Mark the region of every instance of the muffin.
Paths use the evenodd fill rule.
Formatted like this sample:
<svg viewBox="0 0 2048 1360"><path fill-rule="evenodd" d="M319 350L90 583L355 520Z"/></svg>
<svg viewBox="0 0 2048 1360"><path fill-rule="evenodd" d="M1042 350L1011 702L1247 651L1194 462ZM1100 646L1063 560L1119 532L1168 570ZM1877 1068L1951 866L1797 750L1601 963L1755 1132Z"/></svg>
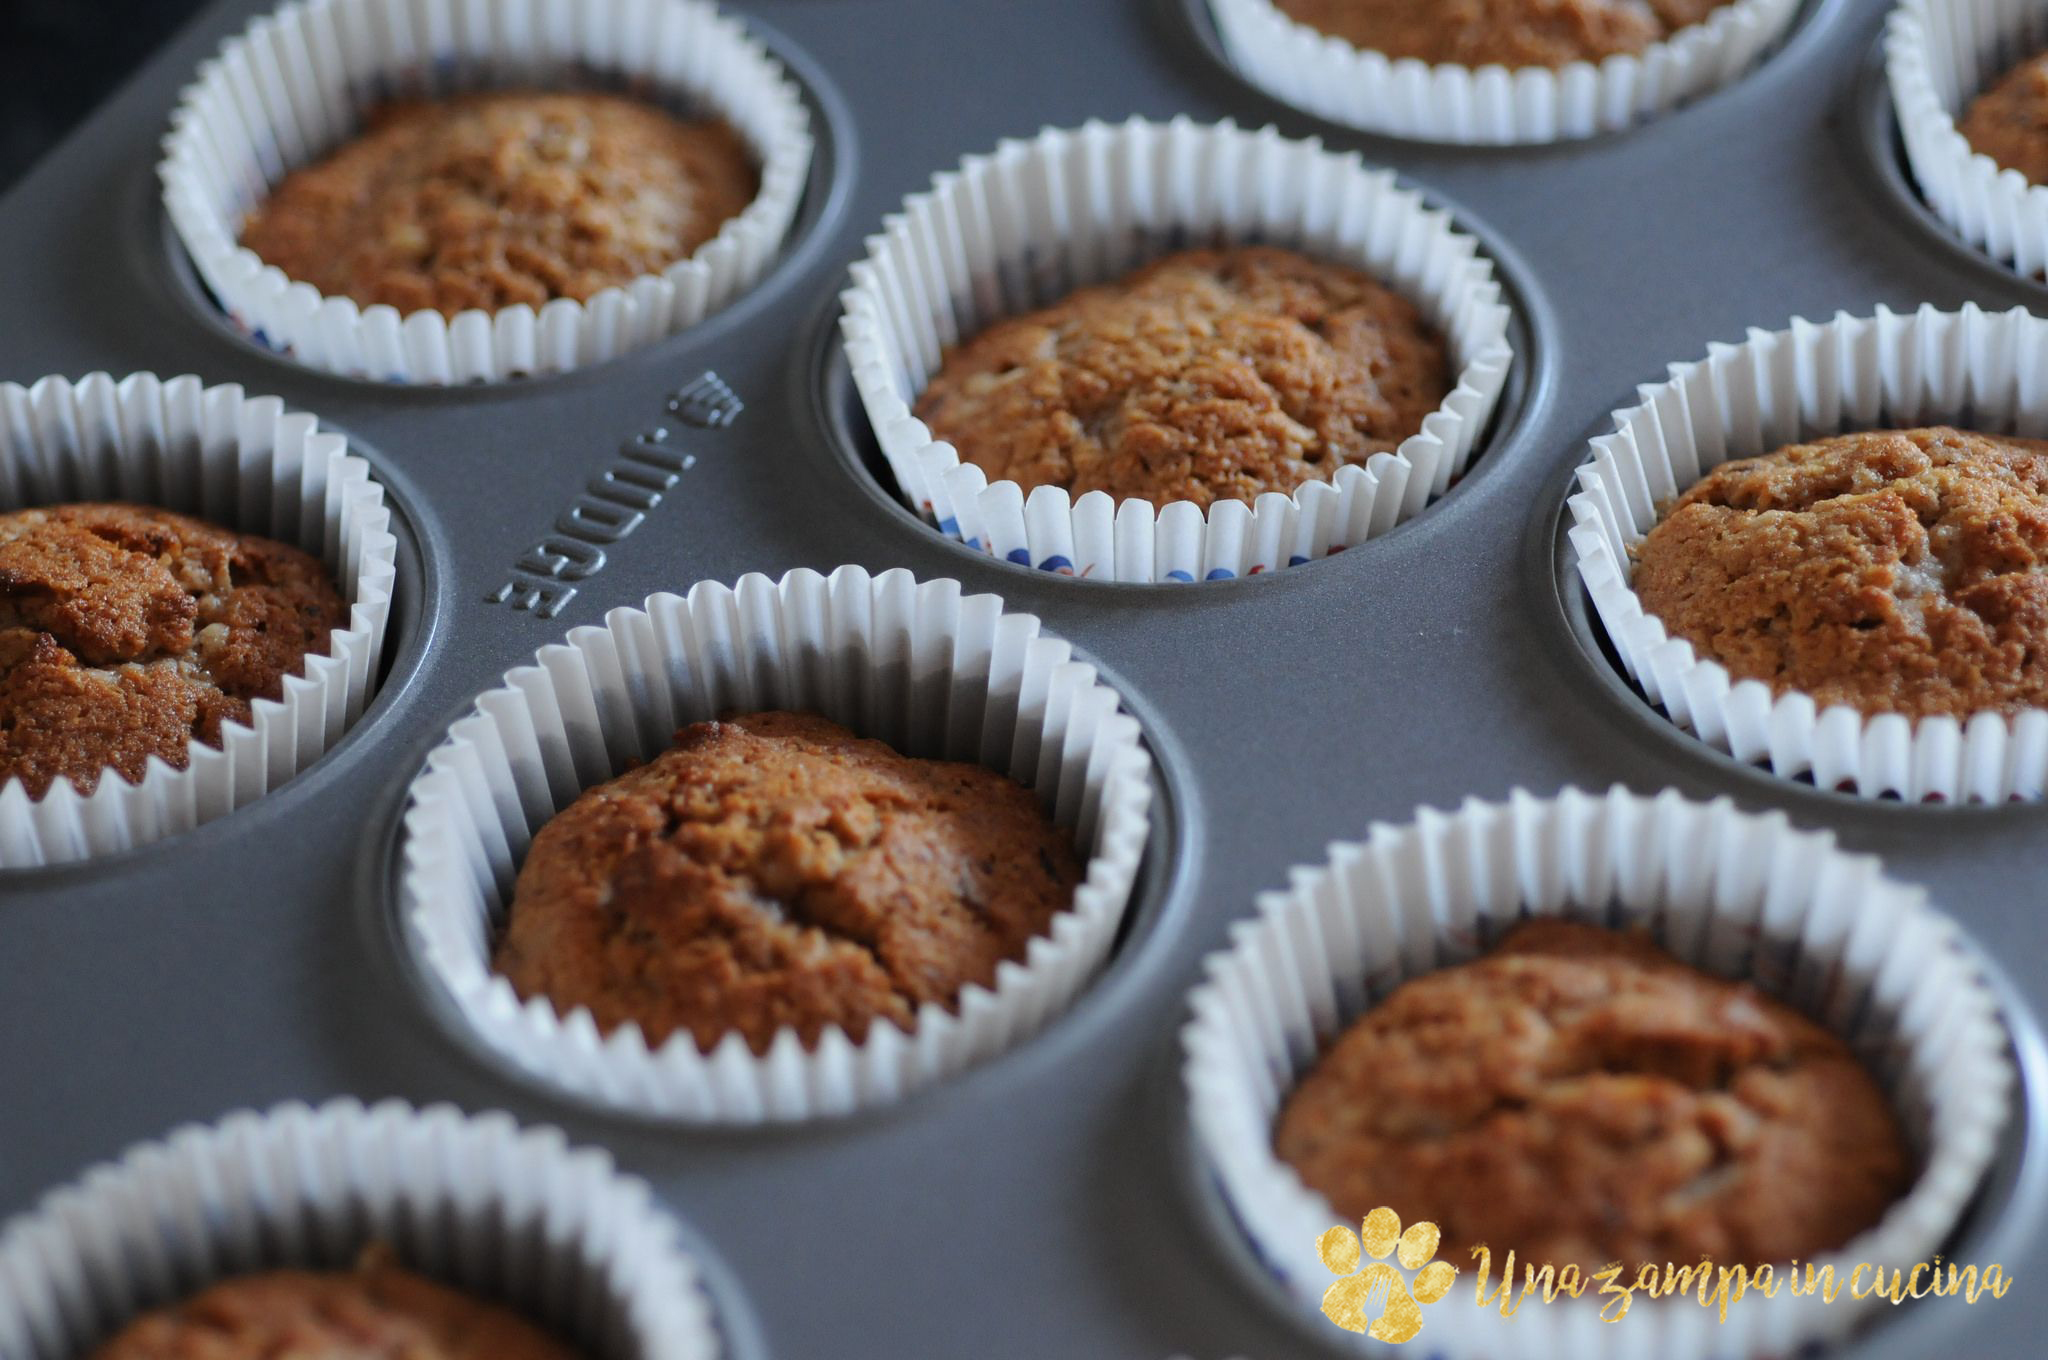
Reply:
<svg viewBox="0 0 2048 1360"><path fill-rule="evenodd" d="M1846 434L1720 465L1676 501L1635 550L1634 587L1646 610L1736 677L1808 694L1822 707L1843 703L1866 713L1972 715L2048 704L2048 442L1938 428Z"/></svg>
<svg viewBox="0 0 2048 1360"><path fill-rule="evenodd" d="M241 243L293 280L365 306L387 304L404 313L433 308L447 315L569 298L579 301L685 260L753 201L758 175L741 136L721 121L684 122L649 104L605 94L499 92L389 103L371 112L365 132L324 159L288 175L244 223Z"/></svg>
<svg viewBox="0 0 2048 1360"><path fill-rule="evenodd" d="M223 722L249 722L253 699L280 697L283 677L299 670L306 654L326 651L330 632L346 620L346 605L322 562L294 547L153 507L87 502L0 514L0 783L18 777L35 798L64 776L89 793L109 766L130 781L140 780L151 755L179 769L188 766L192 740L219 747Z"/></svg>
<svg viewBox="0 0 2048 1360"><path fill-rule="evenodd" d="M1636 53L1702 21L1731 0L1272 0L1276 7L1295 21L1390 58L1460 66L1559 67L1575 62L1598 62L1615 55Z"/></svg>
<svg viewBox="0 0 2048 1360"><path fill-rule="evenodd" d="M914 409L933 434L995 479L1160 502L1189 501L1204 509L1219 500L1286 492L1402 445L1443 402L1454 382L1443 339L1410 302L1359 270L1267 246L1174 253L1114 282L1081 290L1042 310L1004 320L948 352Z"/></svg>
<svg viewBox="0 0 2048 1360"><path fill-rule="evenodd" d="M352 1271L283 1270L228 1279L183 1302L142 1315L91 1354L93 1360L373 1360L573 1360L574 1353L525 1320L504 1309L474 1299L395 1266L373 1251Z"/></svg>
<svg viewBox="0 0 2048 1360"><path fill-rule="evenodd" d="M637 1022L651 1047L684 1031L706 1052L734 1032L762 1055L780 1030L794 1029L806 1047L835 1025L859 1043L877 1019L910 1030L923 1003L951 1005L967 984L992 985L999 963L1017 959L1071 902L1082 872L1070 837L1050 822L1029 790L979 765L913 759L817 716L776 711L690 726L660 757L584 794L540 829L524 862L494 964L524 1000L544 995L563 1011L586 1006L602 1031Z"/></svg>
<svg viewBox="0 0 2048 1360"><path fill-rule="evenodd" d="M1991 158L2002 168L2016 171L2033 184L2048 183L2048 53L2041 53L2019 64L1971 102L1959 128L1972 149Z"/></svg>
<svg viewBox="0 0 2048 1360"><path fill-rule="evenodd" d="M1608 1264L1777 1264L1841 1246L1876 1223L1908 1186L1910 1165L1899 1128L1878 1086L1837 1037L1750 987L1686 967L1640 936L1548 919L1519 926L1485 957L1410 979L1338 1036L1280 1108L1275 1152L1354 1223L1379 1205L1442 1228L1442 1257L1462 1267L1480 1244L1525 1262L1594 1270Z"/></svg>

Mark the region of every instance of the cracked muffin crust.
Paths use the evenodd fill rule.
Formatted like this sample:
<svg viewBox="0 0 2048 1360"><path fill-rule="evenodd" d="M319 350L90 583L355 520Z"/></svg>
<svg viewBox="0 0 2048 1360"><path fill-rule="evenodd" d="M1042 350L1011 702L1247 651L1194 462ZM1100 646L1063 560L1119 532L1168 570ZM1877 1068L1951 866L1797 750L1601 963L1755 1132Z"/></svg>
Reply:
<svg viewBox="0 0 2048 1360"><path fill-rule="evenodd" d="M1988 156L2003 168L2016 171L2033 184L2048 183L2048 51L2018 64L1972 101L1958 127L1973 150Z"/></svg>
<svg viewBox="0 0 2048 1360"><path fill-rule="evenodd" d="M389 304L403 313L432 308L450 317L463 310L542 305L558 297L580 301L686 259L754 199L759 183L750 152L736 131L721 121L684 122L652 105L612 95L504 92L388 103L371 112L365 132L324 159L288 175L245 222L241 243L291 279L364 305Z"/></svg>
<svg viewBox="0 0 2048 1360"><path fill-rule="evenodd" d="M1273 0L1279 9L1297 22L1391 58L1464 66L1559 67L1578 61L1597 62L1614 55L1635 54L1705 20L1731 0Z"/></svg>
<svg viewBox="0 0 2048 1360"><path fill-rule="evenodd" d="M372 1250L353 1271L283 1270L227 1279L185 1301L141 1316L94 1352L90 1360L375 1360L575 1360L573 1352L521 1317L392 1265Z"/></svg>
<svg viewBox="0 0 2048 1360"><path fill-rule="evenodd" d="M1846 434L1719 466L1678 500L1635 550L1634 589L1647 610L1736 677L1811 694L1818 705L1847 704L1868 713L1954 714L2048 705L2048 442L1938 428Z"/></svg>
<svg viewBox="0 0 2048 1360"><path fill-rule="evenodd" d="M539 830L517 880L508 923L493 961L523 999L546 995L563 1011L587 1005L603 1032L637 1021L651 1047L684 1030L707 1052L731 1031L763 1054L779 1030L793 1028L808 1048L832 1025L859 1043L877 1019L909 1030L925 1001L952 1006L967 983L992 985L999 962L1022 959L1029 941L1070 905L1082 871L1069 835L1052 824L1028 789L980 765L909 758L815 715L773 712L690 726L654 761L587 791Z"/></svg>
<svg viewBox="0 0 2048 1360"><path fill-rule="evenodd" d="M1275 1137L1276 1152L1353 1221L1380 1205L1441 1226L1443 1258L1464 1267L1474 1246L1488 1245L1497 1266L1510 1248L1520 1261L1593 1270L1609 1264L1779 1264L1840 1246L1875 1223L1908 1186L1908 1157L1895 1119L1876 1083L1837 1037L1749 986L1692 970L1638 935L1550 919L1521 925L1483 958L1410 979L1338 1036L1283 1104Z"/></svg>
<svg viewBox="0 0 2048 1360"><path fill-rule="evenodd" d="M331 630L344 622L347 608L322 562L297 548L156 508L112 503L84 503L0 513L0 783L18 776L34 798L63 776L90 793L108 766L130 781L139 781L152 754L179 769L188 765L192 740L219 747L223 721L248 722L253 699L281 697L283 676L297 672L307 654L325 652Z"/></svg>
<svg viewBox="0 0 2048 1360"><path fill-rule="evenodd" d="M1411 303L1361 271L1266 246L1171 254L1115 282L1081 290L1044 309L1002 321L949 351L915 407L917 417L993 480L1163 502L1246 499L1330 478L1339 466L1397 449L1443 401L1454 383L1442 339Z"/></svg>

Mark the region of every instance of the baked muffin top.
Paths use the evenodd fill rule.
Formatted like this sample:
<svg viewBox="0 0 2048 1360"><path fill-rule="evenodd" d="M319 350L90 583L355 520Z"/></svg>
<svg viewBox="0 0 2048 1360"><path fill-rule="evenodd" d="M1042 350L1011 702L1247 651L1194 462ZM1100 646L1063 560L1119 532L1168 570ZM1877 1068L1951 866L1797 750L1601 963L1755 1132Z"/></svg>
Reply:
<svg viewBox="0 0 2048 1360"><path fill-rule="evenodd" d="M993 479L1167 502L1250 498L1329 478L1339 466L1398 448L1444 400L1453 383L1442 340L1413 304L1359 270L1267 246L1171 254L1115 282L1081 290L1042 310L1002 321L949 351L915 407L917 416Z"/></svg>
<svg viewBox="0 0 2048 1360"><path fill-rule="evenodd" d="M92 1360L375 1360L574 1360L574 1353L519 1316L372 1258L353 1271L283 1270L228 1279L183 1302L144 1314L92 1353Z"/></svg>
<svg viewBox="0 0 2048 1360"><path fill-rule="evenodd" d="M587 791L540 829L521 869L495 964L524 999L545 994L563 1011L586 1005L602 1030L637 1021L651 1046L686 1030L706 1052L733 1031L763 1054L779 1031L793 1027L807 1047L835 1024L858 1043L876 1019L910 1029L923 1002L951 1005L967 983L992 985L998 963L1023 958L1029 941L1070 905L1082 874L1070 836L1050 822L1029 790L980 765L913 759L814 715L773 712L690 726L654 761Z"/></svg>
<svg viewBox="0 0 2048 1360"><path fill-rule="evenodd" d="M322 160L288 175L245 222L241 243L292 279L366 306L386 303L405 313L432 308L445 314L588 297L657 272L689 256L753 201L759 182L750 152L737 133L721 121L684 122L653 105L602 93L497 92L388 103L370 113L365 132Z"/></svg>
<svg viewBox="0 0 2048 1360"><path fill-rule="evenodd" d="M1636 53L1706 19L1730 0L1273 0L1278 8L1296 21L1390 58L1466 66L1559 67L1578 61L1598 62L1613 55Z"/></svg>
<svg viewBox="0 0 2048 1360"><path fill-rule="evenodd" d="M1408 1221L1433 1220L1442 1230L1441 1258L1466 1268L1482 1243L1498 1265L1511 1248L1518 1261L1595 1270L1609 1264L1778 1264L1841 1246L1874 1224L1909 1185L1909 1160L1895 1119L1876 1083L1837 1037L1750 987L1687 968L1641 936L1548 919L1519 927L1481 959L1410 979L1338 1036L1283 1104L1274 1138L1277 1154L1353 1222L1383 1204Z"/></svg>
<svg viewBox="0 0 2048 1360"><path fill-rule="evenodd" d="M1847 434L1720 465L1684 494L1635 550L1634 588L1648 611L1736 677L1811 694L1820 705L1847 704L1868 713L1965 714L2048 704L2048 442L1937 428Z"/></svg>
<svg viewBox="0 0 2048 1360"><path fill-rule="evenodd" d="M1973 149L1991 158L2003 168L2017 171L2032 183L2048 183L2048 53L2040 54L2018 64L1972 101L1959 127Z"/></svg>
<svg viewBox="0 0 2048 1360"><path fill-rule="evenodd" d="M281 698L283 676L299 671L305 654L325 652L331 630L346 621L346 606L322 562L297 548L153 507L88 502L0 514L0 783L17 776L37 798L59 777L68 777L89 793L109 765L130 781L140 780L151 754L183 769L192 739L218 747L224 720L249 721L253 698Z"/></svg>

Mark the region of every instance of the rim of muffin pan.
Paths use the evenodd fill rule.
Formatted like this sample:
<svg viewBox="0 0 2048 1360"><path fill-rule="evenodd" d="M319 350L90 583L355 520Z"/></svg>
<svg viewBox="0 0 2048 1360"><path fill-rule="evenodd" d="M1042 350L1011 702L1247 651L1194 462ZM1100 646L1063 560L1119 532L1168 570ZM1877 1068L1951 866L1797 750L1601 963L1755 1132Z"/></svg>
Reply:
<svg viewBox="0 0 2048 1360"><path fill-rule="evenodd" d="M2048 1037L2005 970L1979 947L1966 923L1956 922L1997 1000L2016 1086L2011 1112L1990 1165L1942 1250L1943 1257L1965 1262L2009 1261L2019 1257L2048 1196ZM1271 1317L1286 1323L1294 1337L1320 1355L1356 1356L1360 1351L1300 1301L1260 1259L1252 1238L1236 1216L1201 1148L1182 1078L1183 1053L1175 1027L1173 1043L1163 1046L1152 1076L1160 1102L1170 1102L1172 1176L1199 1231L1202 1254ZM1859 1335L1865 1340L1910 1324L1886 1312ZM1185 1004L1176 1015L1186 1018Z"/></svg>
<svg viewBox="0 0 2048 1360"><path fill-rule="evenodd" d="M825 254L847 214L858 167L857 124L848 101L822 65L785 34L754 13L732 14L784 69L809 113L813 145L807 178L792 223L760 279L703 320L646 345L564 371L441 385L392 381L332 372L306 364L257 340L233 322L206 285L171 222L151 158L147 174L156 249L178 303L210 332L226 338L242 353L278 372L394 402L441 403L494 398L612 380L634 365L667 370L694 347L729 342L737 331L756 322L761 312L782 302ZM182 85L170 105L183 96Z"/></svg>
<svg viewBox="0 0 2048 1360"><path fill-rule="evenodd" d="M1646 127L1686 115L1740 92L1759 79L1774 75L1781 66L1795 64L1826 43L1835 26L1853 14L1864 0L1804 0L1782 35L1741 75L1658 115L1638 120L1627 128L1544 142L1498 145L1470 144L1366 131L1325 117L1270 94L1237 69L1225 49L1208 0L1153 0L1163 23L1185 37L1212 69L1229 79L1235 99L1255 101L1263 118L1302 120L1326 137L1342 137L1348 144L1474 159L1523 158L1582 154L1633 136Z"/></svg>
<svg viewBox="0 0 2048 1360"><path fill-rule="evenodd" d="M807 354L804 384L818 434L832 455L830 461L891 527L962 560L1029 579L1058 580L1091 592L1126 592L1149 599L1176 598L1191 587L1203 601L1221 598L1229 592L1261 589L1261 582L1341 570L1343 563L1371 557L1376 546L1438 520L1448 507L1463 506L1496 468L1534 453L1531 444L1556 396L1561 361L1555 316L1535 273L1506 237L1460 204L1402 171L1395 171L1399 187L1420 193L1429 208L1450 213L1452 229L1473 237L1491 266L1508 314L1507 339L1514 353L1499 397L1476 441L1465 471L1417 513L1362 542L1308 561L1228 579L1193 581L1122 581L1054 573L1035 565L1014 562L950 535L906 505L863 405L842 341L843 306L836 295L818 310L799 354Z"/></svg>
<svg viewBox="0 0 2048 1360"><path fill-rule="evenodd" d="M470 1024L407 937L405 909L405 824L413 778L457 721L475 711L476 695L466 696L391 766L405 775L395 780L365 824L382 829L363 839L355 898L369 907L376 954L397 975L448 1047L494 1080L553 1108L618 1126L707 1141L805 1138L888 1121L983 1083L1000 1083L1015 1067L1112 1034L1128 1034L1128 1009L1172 962L1172 947L1194 910L1194 863L1200 840L1188 760L1155 707L1093 653L1073 643L1073 660L1089 664L1139 726L1139 742L1154 763L1149 835L1124 912L1104 963L1067 1005L1025 1038L956 1074L871 1107L792 1120L721 1124L631 1108L567 1087L527 1070ZM516 664L532 664L530 651ZM1048 626L1042 636L1062 637Z"/></svg>
<svg viewBox="0 0 2048 1360"><path fill-rule="evenodd" d="M306 814L300 803L325 796L329 775L363 757L362 748L385 739L381 731L428 673L429 649L445 626L444 587L454 576L446 542L422 497L392 459L341 423L319 415L321 429L347 438L349 452L366 460L390 513L389 530L396 542L396 570L379 668L362 713L312 763L248 804L187 829L115 852L46 865L0 866L0 891L50 891L135 874L149 856L166 851L194 849L211 840L215 849L226 849L258 809L275 815ZM101 778L121 777L108 767Z"/></svg>

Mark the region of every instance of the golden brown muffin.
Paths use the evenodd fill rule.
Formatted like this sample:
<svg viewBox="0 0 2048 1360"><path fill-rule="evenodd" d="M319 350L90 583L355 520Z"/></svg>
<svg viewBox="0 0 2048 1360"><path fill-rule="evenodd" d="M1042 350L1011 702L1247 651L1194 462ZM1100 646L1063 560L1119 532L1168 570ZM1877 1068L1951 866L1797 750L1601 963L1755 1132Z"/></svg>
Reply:
<svg viewBox="0 0 2048 1360"><path fill-rule="evenodd" d="M290 278L365 306L386 303L405 313L431 308L446 314L589 296L663 270L694 252L754 199L759 182L747 146L723 121L683 122L654 106L610 95L513 92L386 104L370 114L367 131L320 162L291 173L245 222L242 243Z"/></svg>
<svg viewBox="0 0 2048 1360"><path fill-rule="evenodd" d="M1990 157L2003 168L2017 171L2032 183L2048 183L2048 52L2018 64L1972 102L1959 128L1974 150Z"/></svg>
<svg viewBox="0 0 2048 1360"><path fill-rule="evenodd" d="M1273 0L1280 10L1296 21L1394 59L1410 58L1433 64L1554 68L1578 61L1598 62L1612 55L1636 53L1706 19L1730 0Z"/></svg>
<svg viewBox="0 0 2048 1360"><path fill-rule="evenodd" d="M967 983L992 984L999 962L1022 959L1029 942L1069 905L1082 875L1070 837L1050 822L1029 790L979 765L912 759L817 716L777 712L691 726L656 760L584 793L540 830L518 876L509 922L494 961L524 999L544 994L563 1010L587 1005L602 1030L637 1021L651 1045L686 1030L705 1051L736 1031L760 1054L784 1028L794 1028L808 1047L834 1024L858 1042L877 1018L910 1029L922 1003L952 1004Z"/></svg>
<svg viewBox="0 0 2048 1360"><path fill-rule="evenodd" d="M1635 551L1634 587L1647 610L1736 677L1808 693L1822 706L1845 703L1868 713L1964 714L2048 705L2048 442L1937 428L1848 434L1721 465L1681 497Z"/></svg>
<svg viewBox="0 0 2048 1360"><path fill-rule="evenodd" d="M179 1304L144 1314L93 1353L91 1360L572 1360L574 1353L516 1314L457 1292L368 1255L354 1271L279 1271L228 1279Z"/></svg>
<svg viewBox="0 0 2048 1360"><path fill-rule="evenodd" d="M1360 271L1270 247L1171 254L1116 282L1082 290L1043 310L1000 322L950 351L915 407L933 433L996 479L1162 502L1251 498L1330 478L1338 467L1398 448L1443 401L1453 383L1442 340L1411 303Z"/></svg>
<svg viewBox="0 0 2048 1360"><path fill-rule="evenodd" d="M248 722L254 698L281 698L283 676L298 672L307 653L324 653L331 630L344 622L347 608L322 562L295 547L152 507L87 503L0 513L0 784L17 775L36 798L61 776L90 793L107 766L131 781L139 780L151 755L184 769L192 740L219 747L223 721Z"/></svg>
<svg viewBox="0 0 2048 1360"><path fill-rule="evenodd" d="M1384 1204L1408 1221L1433 1220L1442 1230L1441 1258L1466 1268L1474 1246L1488 1245L1497 1267L1510 1248L1521 1262L1598 1269L1608 1264L1779 1264L1838 1247L1874 1224L1909 1185L1909 1157L1881 1090L1838 1038L1752 988L1681 965L1643 937L1554 920L1518 927L1489 955L1407 981L1339 1036L1282 1106L1275 1150L1354 1223Z"/></svg>

